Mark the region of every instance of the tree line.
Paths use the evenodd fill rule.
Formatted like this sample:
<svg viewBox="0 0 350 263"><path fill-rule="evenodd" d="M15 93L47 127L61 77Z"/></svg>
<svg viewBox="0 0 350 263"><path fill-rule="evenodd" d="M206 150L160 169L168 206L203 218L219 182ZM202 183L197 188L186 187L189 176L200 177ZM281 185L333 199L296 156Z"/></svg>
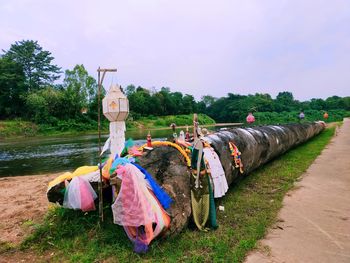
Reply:
<svg viewBox="0 0 350 263"><path fill-rule="evenodd" d="M83 123L88 123L92 126L96 125L97 115L97 82L87 71L83 65L77 65L72 69L68 69L63 72L61 68L53 63L54 58L50 52L43 49L36 40L23 40L13 43L8 50L2 50L0 57L0 119L8 119L19 118L33 121L37 123L54 126L61 125L79 126ZM173 92L167 87L162 87L159 91L146 89L140 86L129 85L123 89L129 99L130 107L130 117L135 120L145 116L157 116L187 114L196 112L207 114L218 122L243 122L249 110L263 119L269 116L276 120L278 114L286 114L302 110L311 112L332 111L340 111L344 114L350 110L350 97L343 98L335 96L324 99L313 99L301 102L295 99L292 93L284 91L279 93L274 100L269 94L242 95L231 93L224 97L218 98L207 95L196 101L192 95L179 92ZM64 80L59 84L55 83L61 78Z"/></svg>

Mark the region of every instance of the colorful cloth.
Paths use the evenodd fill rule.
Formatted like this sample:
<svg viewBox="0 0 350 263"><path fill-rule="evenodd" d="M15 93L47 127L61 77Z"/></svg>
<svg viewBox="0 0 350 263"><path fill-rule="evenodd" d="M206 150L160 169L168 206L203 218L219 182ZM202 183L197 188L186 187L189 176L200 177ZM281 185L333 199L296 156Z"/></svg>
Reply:
<svg viewBox="0 0 350 263"><path fill-rule="evenodd" d="M115 223L123 226L128 236L134 243L134 250L138 253L143 253L147 251L149 243L164 230L169 227L170 222L170 218L164 210L155 196L152 191L148 188L145 176L134 164L127 163L123 166L121 165L117 167L117 172L118 176L122 181L120 191L112 207L114 222Z"/></svg>
<svg viewBox="0 0 350 263"><path fill-rule="evenodd" d="M251 123L255 122L255 116L254 118L253 114L249 114L246 118L247 123L251 124Z"/></svg>
<svg viewBox="0 0 350 263"><path fill-rule="evenodd" d="M135 163L131 163L135 166L144 174L150 185L154 194L157 198L159 202L160 202L164 209L168 209L173 201L169 195L161 188L153 178L151 174L148 173L146 169Z"/></svg>
<svg viewBox="0 0 350 263"><path fill-rule="evenodd" d="M135 226L146 225L155 222L155 215L152 208L152 205L147 198L144 193L148 191L147 186L144 179L144 175L134 166L130 164L126 164L117 170L118 176L122 181L120 191L112 207L114 218L114 223L116 224L128 226Z"/></svg>
<svg viewBox="0 0 350 263"><path fill-rule="evenodd" d="M228 186L224 171L219 158L217 154L212 147L206 147L203 149L204 155L204 157L208 165L208 169L213 182L213 187L214 197L217 198L224 196L228 189Z"/></svg>
<svg viewBox="0 0 350 263"><path fill-rule="evenodd" d="M191 173L190 181L191 195L191 201L192 213L194 221L199 230L206 230L205 226L208 220L209 214L210 205L209 188L209 183L208 174L206 173L204 160L202 151L195 148L193 148L191 159L191 163L192 169L196 169ZM200 170L198 174L197 168L197 164L199 164L199 168Z"/></svg>
<svg viewBox="0 0 350 263"><path fill-rule="evenodd" d="M63 206L64 207L77 210L82 210L83 212L95 210L95 206L94 201L97 197L96 193L92 187L89 182L80 177L74 177L71 181L66 188L64 199Z"/></svg>

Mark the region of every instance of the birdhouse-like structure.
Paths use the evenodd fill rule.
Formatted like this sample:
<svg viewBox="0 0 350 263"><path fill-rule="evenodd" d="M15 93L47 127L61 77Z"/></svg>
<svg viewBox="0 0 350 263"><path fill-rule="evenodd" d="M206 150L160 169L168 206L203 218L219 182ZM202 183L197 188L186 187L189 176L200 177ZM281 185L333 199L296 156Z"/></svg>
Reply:
<svg viewBox="0 0 350 263"><path fill-rule="evenodd" d="M129 103L127 98L121 90L120 86L116 85L112 85L109 90L102 102L104 116L110 121L110 139L111 143L110 148L111 153L120 155L124 147L125 139L125 132L126 130L125 121L128 116L129 112Z"/></svg>
<svg viewBox="0 0 350 263"><path fill-rule="evenodd" d="M110 89L105 97L102 102L103 108L103 113L106 118L110 121L112 122L117 121L125 121L129 113L129 103L127 98L123 93L121 90L120 86L116 85L111 85Z"/></svg>

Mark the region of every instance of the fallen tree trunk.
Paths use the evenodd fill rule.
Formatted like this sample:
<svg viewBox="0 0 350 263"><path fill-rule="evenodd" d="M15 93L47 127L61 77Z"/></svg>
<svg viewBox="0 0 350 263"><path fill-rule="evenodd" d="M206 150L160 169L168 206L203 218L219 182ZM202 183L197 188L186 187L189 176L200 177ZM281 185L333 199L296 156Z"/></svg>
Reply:
<svg viewBox="0 0 350 263"><path fill-rule="evenodd" d="M241 153L241 158L244 165L244 175L249 173L263 164L284 153L290 149L308 140L319 133L324 129L324 125L318 121L313 123L292 124L277 126L267 126L248 128L236 128L215 133L207 136L206 138L211 144L217 153L224 169L226 178L229 185L236 179L242 175L234 165L229 146L229 142L233 142L237 146ZM178 233L187 226L191 213L189 170L186 165L184 158L177 150L171 147L157 147L153 150L147 152L139 158L140 165L147 169L164 189L170 194L174 201L169 211L172 219L168 235Z"/></svg>
<svg viewBox="0 0 350 263"><path fill-rule="evenodd" d="M248 174L263 164L284 153L290 149L308 140L319 133L324 129L324 125L320 122L312 123L292 124L277 126L265 126L249 128L238 128L217 132L206 137L218 155L224 170L227 181L229 185L242 175L234 164L229 146L229 142L233 143L237 146L241 153L241 157L244 167L244 174ZM190 185L190 172L183 155L173 147L161 146L155 148L151 151L145 151L143 155L138 158L138 163L148 171L154 178L167 192L172 197L174 201L168 211L171 217L171 223L170 228L166 233L167 236L181 232L188 224L191 214ZM47 195L50 202L63 204L63 191L65 186L63 181L49 189ZM110 188L105 185L104 195L107 201L111 196ZM89 180L93 187L97 189L98 176L96 180Z"/></svg>

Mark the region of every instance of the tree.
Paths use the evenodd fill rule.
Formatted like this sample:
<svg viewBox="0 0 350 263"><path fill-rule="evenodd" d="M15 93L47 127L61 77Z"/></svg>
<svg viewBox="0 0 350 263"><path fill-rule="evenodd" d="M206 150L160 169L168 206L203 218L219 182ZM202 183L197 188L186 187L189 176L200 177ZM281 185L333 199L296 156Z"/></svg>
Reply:
<svg viewBox="0 0 350 263"><path fill-rule="evenodd" d="M52 83L60 77L60 68L56 65L51 64L53 59L54 59L49 51L45 51L38 43L37 41L29 40L24 40L13 43L8 51L2 50L4 53L3 57L14 61L23 67L23 69L26 79L26 83L29 89L32 90L39 89L39 88Z"/></svg>
<svg viewBox="0 0 350 263"><path fill-rule="evenodd" d="M67 109L71 108L73 105L68 105L64 99L64 91L51 87L47 87L41 89L37 91L33 91L26 96L25 101L27 111L26 113L30 119L37 123L54 124L57 122L57 119L66 119L70 116L67 116Z"/></svg>
<svg viewBox="0 0 350 263"><path fill-rule="evenodd" d="M285 91L283 92L279 92L277 96L274 105L275 103L275 110L278 112L295 110L295 106L293 94L290 92Z"/></svg>
<svg viewBox="0 0 350 263"><path fill-rule="evenodd" d="M161 102L163 115L171 115L176 114L173 112L176 112L178 105L175 104L175 101L174 101L169 88L167 87L162 87L160 92L158 92L161 96Z"/></svg>
<svg viewBox="0 0 350 263"><path fill-rule="evenodd" d="M135 86L131 84L132 85L128 85L126 88L126 92L125 92L127 96L129 96L135 92L136 90Z"/></svg>
<svg viewBox="0 0 350 263"><path fill-rule="evenodd" d="M97 84L96 80L90 76L83 65L76 65L73 70L65 70L65 76L63 86L65 90L65 99L68 105L70 105L69 113L68 114L72 117L80 114L82 108L87 108L92 101L93 101L95 96L96 96Z"/></svg>
<svg viewBox="0 0 350 263"><path fill-rule="evenodd" d="M196 104L193 96L188 94L186 94L183 98L183 103L182 101L183 107L183 114L189 114L194 112Z"/></svg>
<svg viewBox="0 0 350 263"><path fill-rule="evenodd" d="M6 58L0 58L0 115L2 118L14 116L19 116L24 103L22 99L22 96L25 91L25 87L24 83L25 79L24 73L22 67L17 63Z"/></svg>
<svg viewBox="0 0 350 263"><path fill-rule="evenodd" d="M208 107L210 106L218 99L210 95L204 95L206 96L202 96L201 98L202 102L206 105L204 106Z"/></svg>
<svg viewBox="0 0 350 263"><path fill-rule="evenodd" d="M310 108L314 110L324 110L325 106L325 104L324 100L320 99L313 98L312 100L311 98L310 104Z"/></svg>
<svg viewBox="0 0 350 263"><path fill-rule="evenodd" d="M131 93L128 97L129 100L130 110L141 115L142 116L146 116L153 113L150 111L151 99L150 91L141 87L137 87L136 92Z"/></svg>
<svg viewBox="0 0 350 263"><path fill-rule="evenodd" d="M345 105L344 101L341 97L337 96L331 96L333 97L329 97L325 100L326 108L327 110L336 109L345 109Z"/></svg>

